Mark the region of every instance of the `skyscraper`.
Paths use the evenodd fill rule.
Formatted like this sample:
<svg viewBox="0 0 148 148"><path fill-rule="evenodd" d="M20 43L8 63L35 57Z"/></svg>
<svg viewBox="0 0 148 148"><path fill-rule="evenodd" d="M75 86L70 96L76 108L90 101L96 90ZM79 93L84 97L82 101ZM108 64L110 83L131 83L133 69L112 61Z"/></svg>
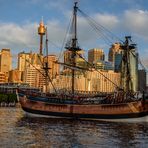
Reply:
<svg viewBox="0 0 148 148"><path fill-rule="evenodd" d="M122 54L120 53L115 53L115 57L113 65L114 67L115 72L120 72L121 68L120 70L121 66L122 58Z"/></svg>
<svg viewBox="0 0 148 148"><path fill-rule="evenodd" d="M39 79L42 72L40 74L38 70L42 69L41 68L41 66L39 65L30 65L25 71L25 73L24 82L29 84L30 86L35 87L40 87L41 81L40 83L40 79Z"/></svg>
<svg viewBox="0 0 148 148"><path fill-rule="evenodd" d="M116 54L120 54L121 53L121 49L120 45L122 44L119 43L116 43L112 44L112 46L109 50L108 61L113 62L114 65L115 60L115 56Z"/></svg>
<svg viewBox="0 0 148 148"><path fill-rule="evenodd" d="M10 51L10 49L2 49L0 53L0 72L3 72L9 74L7 73L11 70L12 66L12 57Z"/></svg>
<svg viewBox="0 0 148 148"><path fill-rule="evenodd" d="M29 67L30 63L28 62L31 62L31 55L32 53L31 52L29 53L22 52L18 54L18 70L23 72L23 70L24 72L26 68Z"/></svg>
<svg viewBox="0 0 148 148"><path fill-rule="evenodd" d="M21 71L17 70L19 69L16 69L9 71L9 82L16 83L21 83Z"/></svg>
<svg viewBox="0 0 148 148"><path fill-rule="evenodd" d="M86 63L83 58L81 58L84 53L84 50L80 50L82 51L78 51L78 53L76 55L75 62L77 66L81 66L85 67ZM65 50L64 53L64 63L68 64L72 64L72 52L68 50ZM63 68L66 69L66 67Z"/></svg>
<svg viewBox="0 0 148 148"><path fill-rule="evenodd" d="M49 75L51 79L55 78L57 74L58 76L59 74L59 64L56 63L57 59L56 55L48 55L48 66L50 69L47 71L49 71ZM47 58L47 57L45 57L44 62L46 62Z"/></svg>
<svg viewBox="0 0 148 148"><path fill-rule="evenodd" d="M21 78L22 82L24 82L26 75L25 73L27 68L28 68L32 65L40 65L41 67L43 60L43 56L39 54L30 52L31 53L29 53L22 52L18 54L18 70L21 71Z"/></svg>
<svg viewBox="0 0 148 148"><path fill-rule="evenodd" d="M100 60L104 60L105 58L104 51L102 49L94 48L92 50L91 48L88 52L88 62L91 63L95 63Z"/></svg>

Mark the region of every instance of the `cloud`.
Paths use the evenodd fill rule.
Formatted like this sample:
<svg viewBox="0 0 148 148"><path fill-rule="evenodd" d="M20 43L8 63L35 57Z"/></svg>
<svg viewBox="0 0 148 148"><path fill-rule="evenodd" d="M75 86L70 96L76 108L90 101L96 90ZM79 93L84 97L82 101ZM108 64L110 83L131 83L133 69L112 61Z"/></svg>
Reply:
<svg viewBox="0 0 148 148"><path fill-rule="evenodd" d="M37 23L36 25L35 23L22 25L23 26L13 23L0 23L0 48L13 48L13 50L22 48L25 47L23 48L27 47L26 48L30 47L30 48L34 47L36 42L34 36L35 32L38 32L34 29L37 27Z"/></svg>
<svg viewBox="0 0 148 148"><path fill-rule="evenodd" d="M8 23L0 23L0 49L5 48L10 48L12 52L13 53L15 54L20 52L25 49L25 50L28 49L28 51L32 50L36 52L38 52L39 44L39 36L37 31L38 29L39 24L35 22L31 23L27 22L26 24L20 25L22 24ZM51 20L53 21L47 21L48 35L49 40L49 44L50 44L50 41L54 43L59 47L63 46L62 45L62 43L66 30L64 26L60 24L60 22L56 20ZM52 48L54 48L56 47L52 44ZM50 50L55 50L53 49L52 49ZM44 38L45 40L45 35ZM44 44L45 46L45 41Z"/></svg>
<svg viewBox="0 0 148 148"><path fill-rule="evenodd" d="M145 39L148 40L148 30L147 26L148 22L148 11L138 10L127 10L129 11L125 11L122 23L123 23L124 26L122 26L128 30L128 31L132 32L138 36L140 36Z"/></svg>
<svg viewBox="0 0 148 148"><path fill-rule="evenodd" d="M4 23L0 22L0 49L5 48L10 48L12 49L12 53L16 53L20 52L24 49L35 50L37 53L39 46L39 37L37 33L37 31L38 23L34 22L27 22L24 24L6 23ZM95 21L113 32L116 32L116 29L121 29L117 31L127 32L127 33L131 32L142 39L148 40L148 31L147 27L148 21L148 11L138 10L128 10L120 17L112 14L104 13L100 13L92 14L91 19L92 17ZM69 14L68 14L63 22L56 19L47 21L48 32L49 44L49 50L53 52L58 52L62 46L63 41L66 34L66 32L68 24L68 20L66 20L67 16L69 16ZM79 16L78 19L78 38L82 47L92 48L95 47L102 47L108 49L109 47L105 47L103 42L99 42L99 38L101 38L100 34L104 33L100 28L100 33L99 35L94 33L94 29L90 27L90 26L87 21L83 17ZM60 1L59 4L56 4L51 7L58 7L58 5L60 5ZM56 47L50 42L52 42L56 45Z"/></svg>
<svg viewBox="0 0 148 148"><path fill-rule="evenodd" d="M95 14L93 17L96 21L97 22L103 26L112 30L118 25L119 21L117 16L109 14Z"/></svg>

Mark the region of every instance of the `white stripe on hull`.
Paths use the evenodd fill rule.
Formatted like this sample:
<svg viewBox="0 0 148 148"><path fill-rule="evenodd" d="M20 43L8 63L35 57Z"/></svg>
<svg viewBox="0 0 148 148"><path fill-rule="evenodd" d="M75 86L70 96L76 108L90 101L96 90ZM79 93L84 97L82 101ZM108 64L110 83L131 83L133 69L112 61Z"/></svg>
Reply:
<svg viewBox="0 0 148 148"><path fill-rule="evenodd" d="M132 123L139 122L148 122L148 114L147 116L134 118L130 118L118 119L99 119L93 118L95 119L91 118L87 119L89 118L80 118L80 120L92 120L96 121L94 120L101 121L116 122L127 122L128 124L128 122ZM72 117L67 117L55 116L43 115L39 114L35 114L24 111L25 112L25 116L29 117L44 118L51 118L66 119L72 119Z"/></svg>

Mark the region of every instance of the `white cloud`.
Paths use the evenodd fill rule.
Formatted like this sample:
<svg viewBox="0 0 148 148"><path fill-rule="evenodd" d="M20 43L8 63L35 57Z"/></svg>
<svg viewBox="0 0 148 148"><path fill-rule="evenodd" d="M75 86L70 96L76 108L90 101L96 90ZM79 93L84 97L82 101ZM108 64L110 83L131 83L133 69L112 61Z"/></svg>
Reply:
<svg viewBox="0 0 148 148"><path fill-rule="evenodd" d="M148 11L138 10L129 10L125 12L124 17L122 22L124 25L122 26L127 28L126 29L130 31L131 32L132 32L138 36L140 36L147 40L148 40L148 26L147 28L148 20Z"/></svg>
<svg viewBox="0 0 148 148"><path fill-rule="evenodd" d="M38 32L35 30L37 26L37 24L33 23L35 24L30 24L22 25L22 26L17 24L11 23L1 23L0 26L0 48L13 48L15 51L15 49L26 48L24 47L29 48L27 47L33 48L31 47L35 46L36 41L35 40L34 36L35 32Z"/></svg>
<svg viewBox="0 0 148 148"><path fill-rule="evenodd" d="M37 31L38 23L33 22L33 23L28 22L23 25L21 25L13 23L0 23L0 49L5 48L11 48L13 53L15 50L15 53L21 52L24 48L29 48L29 50L34 50L34 48L37 53L39 46L39 37L37 33ZM147 27L148 21L148 11L138 10L128 10L120 17L110 14L102 14L98 13L91 16L94 20L106 28L110 30L116 30L116 28L120 28L120 31L127 32L132 32L136 35L141 37L141 39L147 39L148 41L148 31ZM78 32L79 30L78 37L79 41L80 39L80 45L87 47L87 45L93 45L90 48L96 47L98 44L98 47L105 44L98 43L97 41L99 40L99 36L94 33L92 28L90 27L85 19L81 17L78 17L78 22L79 20L78 27L79 25ZM48 20L47 22L48 30L48 34L49 40L51 41L60 47L61 47L65 36L68 24L66 19L64 22L61 22L55 19L56 20ZM49 50L53 51L58 48L51 45L49 41Z"/></svg>
<svg viewBox="0 0 148 148"><path fill-rule="evenodd" d="M114 16L116 15L106 14L96 14L95 13L94 18L96 21L97 22L106 28L108 28L112 30L113 29L117 26L119 22L118 17Z"/></svg>

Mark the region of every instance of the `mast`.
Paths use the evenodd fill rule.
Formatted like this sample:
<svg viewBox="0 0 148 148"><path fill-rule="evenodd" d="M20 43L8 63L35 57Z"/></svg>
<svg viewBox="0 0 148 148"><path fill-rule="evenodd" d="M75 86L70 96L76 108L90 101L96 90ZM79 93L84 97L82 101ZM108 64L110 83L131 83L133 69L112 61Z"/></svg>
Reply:
<svg viewBox="0 0 148 148"><path fill-rule="evenodd" d="M45 91L47 94L48 90L48 82L50 82L56 94L57 92L57 91L53 84L51 79L49 75L49 69L52 69L49 67L48 54L48 40L47 27L45 28L46 30L45 34L46 32L46 56L44 58L44 63L43 68L45 71Z"/></svg>
<svg viewBox="0 0 148 148"><path fill-rule="evenodd" d="M47 26L46 29L46 56L47 60L46 58L47 61L45 63L45 77L46 75L45 80L45 84L46 82L45 87L45 91L47 94L48 87L47 89L48 85L48 68L49 70L48 63L48 39L47 30Z"/></svg>
<svg viewBox="0 0 148 148"><path fill-rule="evenodd" d="M76 66L75 58L76 56L76 50L77 44L76 46L77 42L77 10L78 6L77 8L77 2L73 3L75 4L73 9L74 21L74 38L72 40L72 65L75 66ZM74 96L74 91L75 77L75 71L76 70L72 69L72 93Z"/></svg>
<svg viewBox="0 0 148 148"><path fill-rule="evenodd" d="M132 66L131 68L131 56L132 52L131 50L135 49L135 44L131 44L129 43L131 40L131 36L126 36L125 39L124 45L121 45L121 46L123 50L123 55L122 64L122 68L121 72L122 76L121 82L124 90L126 92L132 91L133 93L133 84L131 72L132 68L131 70Z"/></svg>

